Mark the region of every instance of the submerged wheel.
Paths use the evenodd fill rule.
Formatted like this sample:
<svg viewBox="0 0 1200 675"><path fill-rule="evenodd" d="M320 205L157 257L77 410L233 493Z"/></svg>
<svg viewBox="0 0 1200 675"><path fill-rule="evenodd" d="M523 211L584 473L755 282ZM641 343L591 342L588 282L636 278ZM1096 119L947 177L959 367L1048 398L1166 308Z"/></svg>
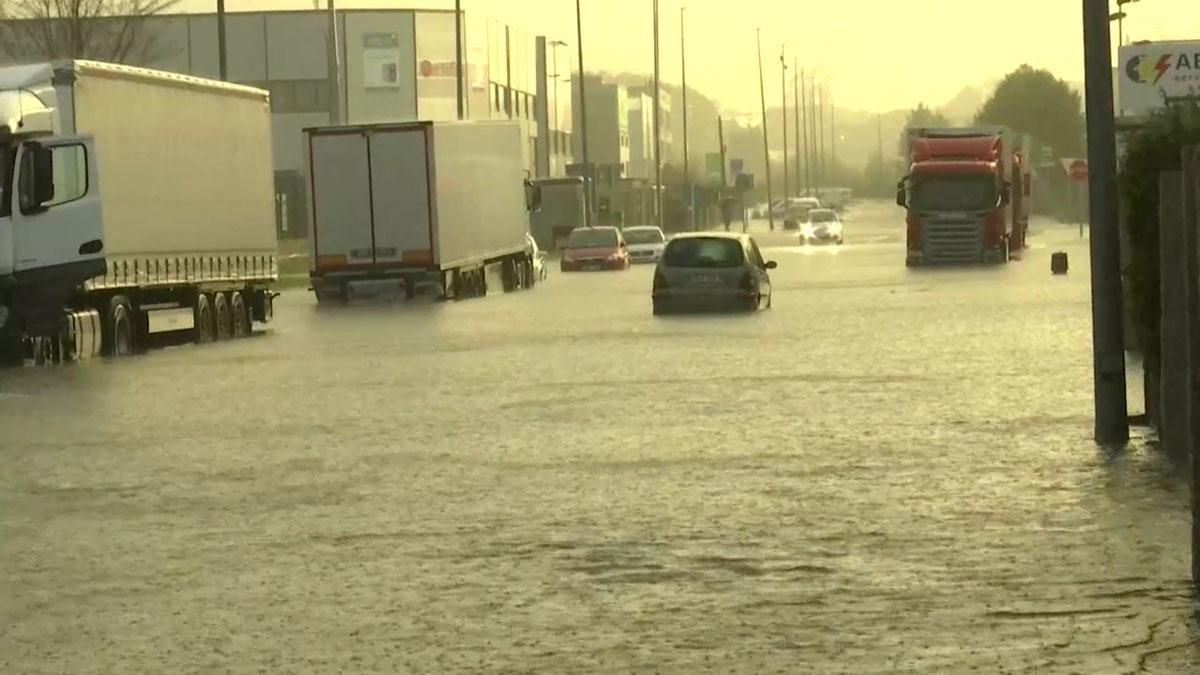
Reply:
<svg viewBox="0 0 1200 675"><path fill-rule="evenodd" d="M123 296L115 296L110 300L102 326L102 344L104 356L113 357L123 357L132 354L134 350L134 334L133 311L129 301Z"/></svg>
<svg viewBox="0 0 1200 675"><path fill-rule="evenodd" d="M201 293L196 296L194 308L194 334L196 343L208 343L215 340L215 325L212 302L209 295Z"/></svg>
<svg viewBox="0 0 1200 675"><path fill-rule="evenodd" d="M252 324L249 309L241 292L234 292L231 296L230 305L230 309L232 316L232 337L237 338L243 338L249 336L252 330Z"/></svg>
<svg viewBox="0 0 1200 675"><path fill-rule="evenodd" d="M230 338L232 331L232 315L228 297L225 293L215 293L213 302L215 325L215 336L217 340L225 340Z"/></svg>

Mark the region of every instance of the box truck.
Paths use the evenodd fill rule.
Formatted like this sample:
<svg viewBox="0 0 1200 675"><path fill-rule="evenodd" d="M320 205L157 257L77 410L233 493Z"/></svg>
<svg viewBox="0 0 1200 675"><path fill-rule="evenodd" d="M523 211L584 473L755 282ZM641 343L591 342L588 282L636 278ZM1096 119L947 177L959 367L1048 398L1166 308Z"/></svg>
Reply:
<svg viewBox="0 0 1200 675"><path fill-rule="evenodd" d="M426 294L441 299L461 299L486 295L488 271L499 272L505 292L534 285L533 252L529 244L529 211L538 208L539 190L526 179L519 126L512 121L415 122L310 128L304 131L312 216L310 220L310 282L319 303L344 303L363 291L393 290L409 298Z"/></svg>
<svg viewBox="0 0 1200 675"><path fill-rule="evenodd" d="M1032 182L1027 136L1002 127L940 129L914 128L907 131L909 171L897 188L897 204L906 209L907 266L943 262L984 262L1005 263L1025 248L1032 203Z"/></svg>
<svg viewBox="0 0 1200 675"><path fill-rule="evenodd" d="M567 238L574 229L587 226L587 193L585 179L581 177L565 177L539 179L532 182L541 190L541 208L531 215L531 231L539 246L547 250L557 250L562 248Z"/></svg>
<svg viewBox="0 0 1200 675"><path fill-rule="evenodd" d="M269 94L258 89L132 67L76 60L0 68L0 360L70 361L102 354L123 356L144 347L150 334L188 330L198 343L250 334L253 321L270 321L274 295L268 288L277 275Z"/></svg>

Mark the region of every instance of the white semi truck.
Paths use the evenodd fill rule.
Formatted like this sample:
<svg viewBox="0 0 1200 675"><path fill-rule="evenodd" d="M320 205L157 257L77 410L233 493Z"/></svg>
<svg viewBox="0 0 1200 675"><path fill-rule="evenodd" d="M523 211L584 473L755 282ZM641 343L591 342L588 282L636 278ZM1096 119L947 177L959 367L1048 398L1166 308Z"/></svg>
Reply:
<svg viewBox="0 0 1200 675"><path fill-rule="evenodd" d="M534 285L529 212L537 209L540 192L526 179L519 124L508 121L471 121L467 122L417 122L312 128L305 130L312 215L310 222L310 282L319 302L346 302L363 289L402 291L406 298L429 294L441 299L463 299L487 294L488 270L499 271L505 291Z"/></svg>
<svg viewBox="0 0 1200 675"><path fill-rule="evenodd" d="M188 330L198 343L250 334L253 321L270 321L274 296L268 286L277 276L269 99L266 91L168 73L87 61L63 61L0 68L0 362L77 360L98 355L124 356L144 347L150 334Z"/></svg>

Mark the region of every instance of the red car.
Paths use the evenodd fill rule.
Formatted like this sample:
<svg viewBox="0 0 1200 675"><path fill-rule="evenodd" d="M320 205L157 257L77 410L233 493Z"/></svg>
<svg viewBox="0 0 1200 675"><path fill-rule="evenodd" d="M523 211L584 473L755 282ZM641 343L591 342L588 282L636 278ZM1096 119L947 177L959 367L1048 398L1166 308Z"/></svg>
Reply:
<svg viewBox="0 0 1200 675"><path fill-rule="evenodd" d="M631 265L628 248L620 231L614 227L583 227L574 229L570 235L563 253L560 270L564 272L588 270L627 270Z"/></svg>

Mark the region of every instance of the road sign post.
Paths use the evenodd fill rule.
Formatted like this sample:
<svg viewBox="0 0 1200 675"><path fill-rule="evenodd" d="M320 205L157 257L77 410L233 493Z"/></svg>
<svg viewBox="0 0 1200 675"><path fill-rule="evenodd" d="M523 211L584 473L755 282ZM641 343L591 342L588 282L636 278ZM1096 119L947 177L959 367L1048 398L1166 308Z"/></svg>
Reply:
<svg viewBox="0 0 1200 675"><path fill-rule="evenodd" d="M1085 185L1089 178L1089 167L1087 161L1081 158L1065 158L1060 161L1063 168L1071 179L1073 186L1072 190L1074 206L1079 226L1079 235L1082 239L1084 231L1084 213L1083 202Z"/></svg>

